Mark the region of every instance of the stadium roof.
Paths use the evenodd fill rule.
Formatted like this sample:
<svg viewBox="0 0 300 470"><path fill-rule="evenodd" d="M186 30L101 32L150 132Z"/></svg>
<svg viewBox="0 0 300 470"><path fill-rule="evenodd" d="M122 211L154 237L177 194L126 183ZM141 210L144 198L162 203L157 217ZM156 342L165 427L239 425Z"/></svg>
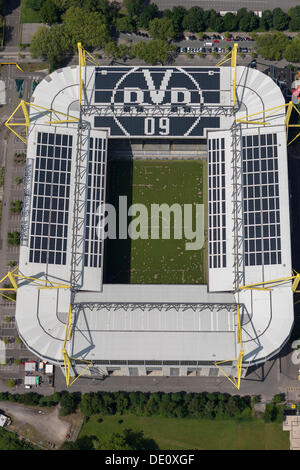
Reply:
<svg viewBox="0 0 300 470"><path fill-rule="evenodd" d="M75 294L74 308L77 313L70 355L91 360L231 360L237 357L237 303L241 308L245 363L258 363L275 354L287 340L293 323L293 297L290 281L270 291L238 290L239 286L290 276L292 270L291 263L285 110L278 107L267 120L265 110L285 105L281 91L270 78L253 69L237 66L237 95L241 106L234 116L232 102L232 72L230 67L85 67L86 96L82 109L84 127L79 131L77 122L49 123L63 118L57 113L48 114L31 107L26 172L24 208L19 269L26 276L46 276L50 279L68 284L74 275L80 287ZM92 201L104 202L107 149L107 138L140 138L208 138L209 236L209 286L163 285L102 285L103 247L93 216ZM70 289L39 290L25 281L18 288L16 315L19 332L25 344L39 356L53 362L60 362L71 295ZM68 67L52 73L36 87L32 97L32 103L79 119L78 88L78 67ZM268 124L251 124L235 125L235 120L261 111ZM82 165L83 172L78 171L78 154Z"/></svg>

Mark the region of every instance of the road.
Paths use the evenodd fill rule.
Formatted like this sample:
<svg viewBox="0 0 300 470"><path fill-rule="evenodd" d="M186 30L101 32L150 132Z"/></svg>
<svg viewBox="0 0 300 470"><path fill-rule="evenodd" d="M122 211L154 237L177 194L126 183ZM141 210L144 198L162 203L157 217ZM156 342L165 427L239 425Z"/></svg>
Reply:
<svg viewBox="0 0 300 470"><path fill-rule="evenodd" d="M19 42L21 42L19 35L20 20L21 0L11 0L4 2L6 3L5 12L5 36L4 41L6 47L17 47Z"/></svg>
<svg viewBox="0 0 300 470"><path fill-rule="evenodd" d="M236 11L241 8L246 8L253 11L266 10L272 10L275 8L279 7L283 10L288 11L292 7L300 5L298 0L290 0L283 2L280 0L215 0L212 1L210 0L154 0L150 3L156 3L160 10L167 9L171 9L175 6L181 5L188 9L195 6L198 6L208 10L210 9L214 9L217 11Z"/></svg>

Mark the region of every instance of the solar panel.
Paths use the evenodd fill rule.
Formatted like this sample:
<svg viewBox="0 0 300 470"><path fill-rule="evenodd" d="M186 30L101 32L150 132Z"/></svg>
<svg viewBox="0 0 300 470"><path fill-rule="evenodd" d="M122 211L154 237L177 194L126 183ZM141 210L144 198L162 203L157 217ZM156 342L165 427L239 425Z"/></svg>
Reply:
<svg viewBox="0 0 300 470"><path fill-rule="evenodd" d="M38 132L35 164L34 181L34 192L32 210L30 247L29 256L29 261L35 263L66 264L67 234L70 188L71 157L72 155L72 136Z"/></svg>
<svg viewBox="0 0 300 470"><path fill-rule="evenodd" d="M222 268L226 267L226 244L225 189L225 138L219 139L209 139L208 146L209 146L208 157L208 187L209 229L209 268Z"/></svg>
<svg viewBox="0 0 300 470"><path fill-rule="evenodd" d="M280 222L279 201L278 160L277 138L276 134L269 134L265 135L258 135L243 137L242 145L244 206L244 221L245 231L244 236L245 262L245 266L260 265L281 264L281 256Z"/></svg>
<svg viewBox="0 0 300 470"><path fill-rule="evenodd" d="M103 247L103 241L101 237L100 217L103 212L104 208L102 204L105 200L105 184L106 162L106 140L99 138L90 138L89 147L88 176L87 199L86 234L85 235L85 267L101 267L102 263Z"/></svg>

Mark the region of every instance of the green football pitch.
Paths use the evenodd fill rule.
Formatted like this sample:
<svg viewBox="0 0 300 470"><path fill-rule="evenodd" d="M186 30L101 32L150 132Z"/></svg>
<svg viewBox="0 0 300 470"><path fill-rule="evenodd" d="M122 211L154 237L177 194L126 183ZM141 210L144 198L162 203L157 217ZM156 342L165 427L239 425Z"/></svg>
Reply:
<svg viewBox="0 0 300 470"><path fill-rule="evenodd" d="M207 189L206 162L201 160L188 161L180 160L173 161L159 160L117 160L109 164L107 176L107 190L106 201L114 206L117 211L117 235L119 231L118 223L119 217L119 196L127 196L127 208L134 204L143 204L147 209L147 216L145 220L139 227L147 227L148 239L107 239L104 248L105 258L104 283L160 284L207 284ZM193 230L196 230L196 215L195 204L204 204L204 224L201 228L204 232L204 243L201 249L193 250L186 250L187 238L184 227L184 217L181 224L182 239L174 238L174 219L171 215L170 234L169 240L161 237L168 232L162 227L162 216L154 219L151 215L151 204L180 205L183 216L185 204L191 204L193 208ZM159 239L151 239L151 229L154 225L160 232ZM136 218L136 214L133 218L128 217L128 224Z"/></svg>

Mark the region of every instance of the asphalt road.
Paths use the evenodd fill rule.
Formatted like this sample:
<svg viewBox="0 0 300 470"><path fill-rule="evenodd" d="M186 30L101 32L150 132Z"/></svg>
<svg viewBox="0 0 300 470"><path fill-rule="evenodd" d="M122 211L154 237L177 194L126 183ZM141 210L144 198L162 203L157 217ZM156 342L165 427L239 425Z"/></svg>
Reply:
<svg viewBox="0 0 300 470"><path fill-rule="evenodd" d="M194 6L198 6L204 9L214 9L217 11L236 11L240 8L246 8L253 11L258 10L265 10L269 9L272 10L275 8L279 7L283 10L288 11L289 8L300 5L298 0L287 0L285 3L280 0L211 0L154 0L151 2L157 4L160 10L167 9L171 9L175 6L181 5L188 9Z"/></svg>
<svg viewBox="0 0 300 470"><path fill-rule="evenodd" d="M21 42L19 39L19 34L21 1L19 0L10 0L6 2L5 15L5 39L4 37L5 46L12 47L10 46L17 47L19 42Z"/></svg>

